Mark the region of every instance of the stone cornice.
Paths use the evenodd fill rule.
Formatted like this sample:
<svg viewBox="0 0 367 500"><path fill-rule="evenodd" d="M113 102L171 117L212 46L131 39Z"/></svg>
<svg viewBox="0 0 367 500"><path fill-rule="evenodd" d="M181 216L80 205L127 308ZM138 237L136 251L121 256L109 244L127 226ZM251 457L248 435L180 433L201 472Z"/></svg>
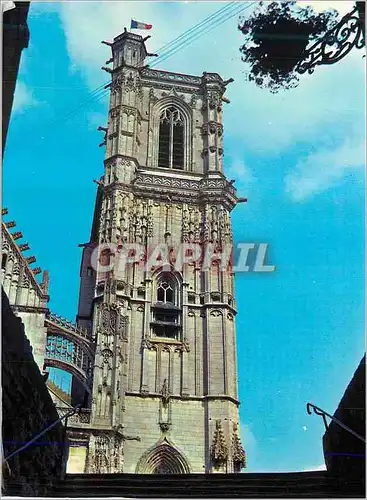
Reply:
<svg viewBox="0 0 367 500"><path fill-rule="evenodd" d="M144 68L141 72L142 81L146 80L150 81L151 80L161 82L169 82L174 85L181 84L185 86L188 85L198 88L208 85L218 85L223 90L225 90L225 86L222 78L216 73L210 73L204 72L202 76L189 75L148 68Z"/></svg>
<svg viewBox="0 0 367 500"><path fill-rule="evenodd" d="M185 395L176 395L170 394L170 399L174 400L178 400L183 401L181 400L204 401L209 400L214 401L212 400L228 401L235 404L236 406L240 406L240 401L233 397L228 395L207 395L203 396ZM129 391L125 391L125 396L129 396L145 398L157 398L161 399L162 395L159 393L145 393Z"/></svg>
<svg viewBox="0 0 367 500"><path fill-rule="evenodd" d="M20 305L12 305L12 310L22 312L38 313L42 313L47 314L49 311L49 309L45 307L30 306Z"/></svg>
<svg viewBox="0 0 367 500"><path fill-rule="evenodd" d="M134 157L126 156L118 154L116 155L110 156L104 160L104 164L105 166L109 165L114 162L118 161L116 160L126 161L130 162L131 160L135 165L137 169L139 166L139 164L136 158Z"/></svg>
<svg viewBox="0 0 367 500"><path fill-rule="evenodd" d="M180 83L186 85L192 85L200 87L202 83L201 77L196 76L170 72L165 71L146 68L141 73L142 80L146 79L163 82L161 81L168 81L174 84Z"/></svg>
<svg viewBox="0 0 367 500"><path fill-rule="evenodd" d="M224 204L229 211L237 204L236 189L222 176L214 178L189 179L185 178L163 176L155 174L147 174L138 171L133 184L134 192L138 195L162 200L162 193L163 189L170 197L172 202L180 202L184 199L189 203L216 203L220 202Z"/></svg>
<svg viewBox="0 0 367 500"><path fill-rule="evenodd" d="M107 194L114 191L131 192L138 196L155 200L162 203L162 195L165 194L169 196L171 202L181 203L184 199L186 203L204 204L209 203L217 204L222 203L230 212L237 203L237 197L231 191L232 186L226 181L219 179L215 182L211 181L208 183L201 181L173 178L154 175L149 175L143 176L139 173L132 184L118 182L114 182L106 186L104 192Z"/></svg>
<svg viewBox="0 0 367 500"><path fill-rule="evenodd" d="M47 302L49 301L49 295L45 294L40 284L36 279L32 269L26 259L23 255L17 244L14 240L11 233L9 231L4 222L2 222L2 228L3 234L5 238L3 236L3 241L2 245L4 246L4 240L6 239L8 243L11 247L18 259L18 261L22 266L34 288L37 292L37 295L43 300Z"/></svg>
<svg viewBox="0 0 367 500"><path fill-rule="evenodd" d="M205 310L206 309L226 309L233 313L233 315L237 315L237 310L232 306L226 303L220 302L209 302L202 304L196 306L199 307ZM195 304L190 304L187 306L191 308Z"/></svg>
<svg viewBox="0 0 367 500"><path fill-rule="evenodd" d="M135 34L128 31L122 33L113 39L113 41L112 45L114 45L118 43L119 42L121 42L126 39L130 41L133 41L138 42L145 45L143 37L140 35Z"/></svg>

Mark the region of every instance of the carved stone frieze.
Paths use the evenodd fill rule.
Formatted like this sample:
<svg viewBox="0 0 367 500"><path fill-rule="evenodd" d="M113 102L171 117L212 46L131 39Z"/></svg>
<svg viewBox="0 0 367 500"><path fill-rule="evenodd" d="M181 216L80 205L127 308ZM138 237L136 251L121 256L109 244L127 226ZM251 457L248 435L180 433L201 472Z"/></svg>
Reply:
<svg viewBox="0 0 367 500"><path fill-rule="evenodd" d="M156 70L152 69L146 69L141 72L142 78L147 78L151 79L164 80L184 83L197 85L201 85L202 81L200 77L169 72Z"/></svg>
<svg viewBox="0 0 367 500"><path fill-rule="evenodd" d="M198 95L199 90L200 91L198 87L187 86L179 86L175 85L175 88L178 93L191 94ZM154 83L154 89L169 92L172 86L172 83L168 82L165 83L163 82L159 83ZM151 82L152 81L148 80L145 83L143 79L143 84L147 87L151 88ZM155 101L159 98L155 97Z"/></svg>

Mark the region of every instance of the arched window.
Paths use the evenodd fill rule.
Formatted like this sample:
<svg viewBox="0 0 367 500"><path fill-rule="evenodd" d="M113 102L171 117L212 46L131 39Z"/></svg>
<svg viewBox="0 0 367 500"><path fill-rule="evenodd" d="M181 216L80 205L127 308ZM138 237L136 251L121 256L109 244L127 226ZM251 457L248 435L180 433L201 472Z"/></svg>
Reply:
<svg viewBox="0 0 367 500"><path fill-rule="evenodd" d="M157 287L157 300L158 302L169 303L174 304L174 291L175 291L170 281L166 280L161 280Z"/></svg>
<svg viewBox="0 0 367 500"><path fill-rule="evenodd" d="M181 330L181 316L180 297L181 291L179 283L171 273L161 273L157 278L156 284L155 301L152 306L152 312L153 312L151 325L153 336L179 339Z"/></svg>
<svg viewBox="0 0 367 500"><path fill-rule="evenodd" d="M159 142L158 165L161 168L165 168L184 169L184 118L180 110L172 106L163 110L160 116L159 133Z"/></svg>

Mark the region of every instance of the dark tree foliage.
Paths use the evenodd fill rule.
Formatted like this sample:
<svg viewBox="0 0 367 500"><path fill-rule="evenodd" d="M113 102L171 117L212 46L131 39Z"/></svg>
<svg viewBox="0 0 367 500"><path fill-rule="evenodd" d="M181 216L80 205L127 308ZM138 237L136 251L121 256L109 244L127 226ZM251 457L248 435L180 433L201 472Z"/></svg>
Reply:
<svg viewBox="0 0 367 500"><path fill-rule="evenodd" d="M260 87L267 87L271 92L275 93L282 89L287 89L298 85L298 77L295 69L298 63L302 60L303 54L310 43L315 41L321 37L337 23L338 12L334 10L317 13L309 6L302 8L297 5L295 1L260 3L249 18L240 20L238 28L245 37L245 42L240 50L243 55L242 60L250 64L251 71L248 79L253 81Z"/></svg>

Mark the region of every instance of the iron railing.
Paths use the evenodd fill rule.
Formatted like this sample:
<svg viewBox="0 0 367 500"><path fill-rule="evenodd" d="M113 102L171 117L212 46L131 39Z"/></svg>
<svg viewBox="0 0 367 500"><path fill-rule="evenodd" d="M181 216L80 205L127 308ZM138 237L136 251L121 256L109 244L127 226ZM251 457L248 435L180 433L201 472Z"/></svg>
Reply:
<svg viewBox="0 0 367 500"><path fill-rule="evenodd" d="M317 415L322 417L325 427L326 430L328 430L328 424L326 418L327 417L328 417L338 425L364 443L366 443L366 442L365 438L361 436L353 430L333 416L329 414L325 411L315 405L311 403L307 403L306 408L309 415L313 412Z"/></svg>
<svg viewBox="0 0 367 500"><path fill-rule="evenodd" d="M91 409L83 408L74 415L69 415L69 420L67 420L71 423L82 424L90 424L91 416ZM56 407L57 410L60 417L65 415L68 411L68 408L62 407ZM66 421L65 423L65 428L66 426Z"/></svg>

